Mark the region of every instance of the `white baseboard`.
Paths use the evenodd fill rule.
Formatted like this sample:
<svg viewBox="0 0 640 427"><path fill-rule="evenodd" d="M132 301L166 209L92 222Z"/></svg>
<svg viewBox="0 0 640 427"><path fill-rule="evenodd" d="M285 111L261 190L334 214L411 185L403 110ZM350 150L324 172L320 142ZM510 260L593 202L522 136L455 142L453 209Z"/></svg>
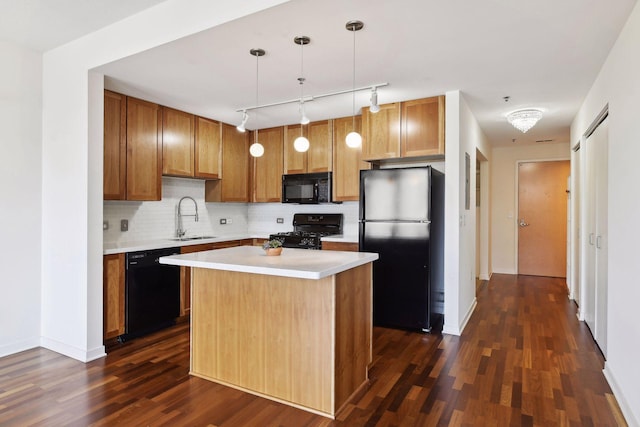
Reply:
<svg viewBox="0 0 640 427"><path fill-rule="evenodd" d="M491 273L487 273L489 274L483 274L479 275L479 279L489 281L491 277Z"/></svg>
<svg viewBox="0 0 640 427"><path fill-rule="evenodd" d="M33 337L0 346L0 357L11 355L17 353L34 348L41 346L39 337Z"/></svg>
<svg viewBox="0 0 640 427"><path fill-rule="evenodd" d="M621 410L629 427L640 427L640 423L633 412L632 413L632 408L627 401L624 395L617 382L613 373L609 367L609 363L605 361L605 366L603 372L605 377L611 388Z"/></svg>
<svg viewBox="0 0 640 427"><path fill-rule="evenodd" d="M460 325L453 325L453 328L451 325L446 323L446 317L445 319L445 323L443 327L442 333L447 334L453 335L460 336L467 324L475 309L477 305L477 301L475 297L472 303L463 320Z"/></svg>
<svg viewBox="0 0 640 427"><path fill-rule="evenodd" d="M106 356L104 345L93 349L83 350L45 337L41 337L40 346L74 359L78 360L85 363Z"/></svg>
<svg viewBox="0 0 640 427"><path fill-rule="evenodd" d="M502 274L517 275L517 273L515 270L511 269L507 269L503 270L499 269L494 269L492 273L493 274Z"/></svg>

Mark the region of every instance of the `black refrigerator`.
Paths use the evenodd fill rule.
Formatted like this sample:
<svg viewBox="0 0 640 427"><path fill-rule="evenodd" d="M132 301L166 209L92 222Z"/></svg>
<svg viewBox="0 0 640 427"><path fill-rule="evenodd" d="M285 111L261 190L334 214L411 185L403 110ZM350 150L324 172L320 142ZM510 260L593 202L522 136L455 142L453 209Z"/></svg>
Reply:
<svg viewBox="0 0 640 427"><path fill-rule="evenodd" d="M359 241L360 251L379 253L379 260L373 264L373 309L374 325L426 332L440 331L443 323L444 303L444 174L429 166L405 168L366 170L360 172Z"/></svg>

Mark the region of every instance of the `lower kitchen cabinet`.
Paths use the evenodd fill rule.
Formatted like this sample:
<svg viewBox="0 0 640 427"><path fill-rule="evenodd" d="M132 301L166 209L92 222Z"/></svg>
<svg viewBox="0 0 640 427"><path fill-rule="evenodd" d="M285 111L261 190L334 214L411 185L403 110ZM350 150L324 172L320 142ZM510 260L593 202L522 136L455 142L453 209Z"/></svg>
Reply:
<svg viewBox="0 0 640 427"><path fill-rule="evenodd" d="M359 244L354 242L336 242L326 241L322 243L322 250L346 251L350 251L357 252L359 251Z"/></svg>
<svg viewBox="0 0 640 427"><path fill-rule="evenodd" d="M103 332L104 340L115 338L125 333L125 253L118 253L120 254L104 255L103 260Z"/></svg>

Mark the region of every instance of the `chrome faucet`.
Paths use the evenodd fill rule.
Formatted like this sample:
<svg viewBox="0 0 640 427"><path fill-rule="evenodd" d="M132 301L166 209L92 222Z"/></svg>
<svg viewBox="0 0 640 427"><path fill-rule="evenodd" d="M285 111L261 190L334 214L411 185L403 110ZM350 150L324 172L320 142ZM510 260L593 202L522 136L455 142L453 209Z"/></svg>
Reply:
<svg viewBox="0 0 640 427"><path fill-rule="evenodd" d="M186 233L186 229L183 228L183 224L182 217L187 216L194 216L197 223L198 219L198 207L196 201L192 197L188 196L183 196L180 200L178 204L177 213L177 217L178 219L177 223L176 236L181 239ZM195 214L191 215L183 215L181 212L181 204L184 199L189 199L193 201L195 208Z"/></svg>

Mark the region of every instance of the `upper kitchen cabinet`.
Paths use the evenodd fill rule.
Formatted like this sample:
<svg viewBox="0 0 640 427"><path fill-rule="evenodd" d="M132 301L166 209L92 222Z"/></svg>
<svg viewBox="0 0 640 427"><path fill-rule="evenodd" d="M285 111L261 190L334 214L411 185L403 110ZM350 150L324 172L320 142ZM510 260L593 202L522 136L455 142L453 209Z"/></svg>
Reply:
<svg viewBox="0 0 640 427"><path fill-rule="evenodd" d="M351 116L333 120L333 200L338 201L355 201L359 199L359 180L360 170L366 169L370 169L370 163L362 161L362 151L361 147L353 148L346 145L345 141L346 135L354 129L354 120ZM355 117L355 130L361 133L361 116Z"/></svg>
<svg viewBox="0 0 640 427"><path fill-rule="evenodd" d="M304 126L298 125L290 125L285 127L284 162L284 174L292 174L326 172L332 171L332 127L331 120L324 120L310 123ZM293 144L296 138L302 135L308 138L310 145L308 152L301 153L296 151Z"/></svg>
<svg viewBox="0 0 640 427"><path fill-rule="evenodd" d="M126 96L105 90L104 95L104 139L103 194L105 200L126 200L126 158L127 154L126 147Z"/></svg>
<svg viewBox="0 0 640 427"><path fill-rule="evenodd" d="M365 160L375 160L396 158L400 157L400 123L401 107L400 103L393 103L389 104L380 105L380 111L376 113L371 113L368 107L362 107L362 135L363 139L362 148L362 158Z"/></svg>
<svg viewBox="0 0 640 427"><path fill-rule="evenodd" d="M332 121L328 120L313 122L308 124L308 138L310 145L307 155L307 172L311 173L324 172L328 172L332 170Z"/></svg>
<svg viewBox="0 0 640 427"><path fill-rule="evenodd" d="M401 158L433 156L444 156L444 128L445 96L433 97L389 104L380 105L380 111L372 114L368 108L363 108L363 160L379 160Z"/></svg>
<svg viewBox="0 0 640 427"><path fill-rule="evenodd" d="M195 157L194 153L195 149L195 119L194 115L184 112L166 107L162 107L162 174L166 175L182 177L194 177L195 161Z"/></svg>
<svg viewBox="0 0 640 427"><path fill-rule="evenodd" d="M445 96L438 96L410 101L402 102L401 123L402 121L401 136L401 157L408 157L444 155Z"/></svg>
<svg viewBox="0 0 640 427"><path fill-rule="evenodd" d="M308 157L306 152L299 152L295 150L294 145L295 139L301 136L308 137L307 126L298 125L289 125L284 127L284 174L299 174L307 172L307 159Z"/></svg>
<svg viewBox="0 0 640 427"><path fill-rule="evenodd" d="M264 129L258 130L258 140L264 147L264 154L260 157L253 158L252 169L252 202L280 202L281 198L283 159L283 149L284 127L275 127L277 128ZM248 138L253 141L253 134Z"/></svg>
<svg viewBox="0 0 640 427"><path fill-rule="evenodd" d="M161 148L162 128L162 115L160 105L133 98L127 96L127 113L126 134L127 146L126 173L127 189L126 187L127 200L137 200L142 201L161 200L162 152Z"/></svg>
<svg viewBox="0 0 640 427"><path fill-rule="evenodd" d="M205 201L210 202L249 202L249 158L250 158L247 134L239 132L234 126L222 123L222 179L218 180L210 180L206 181L205 190Z"/></svg>
<svg viewBox="0 0 640 427"><path fill-rule="evenodd" d="M218 179L222 177L221 171L222 153L222 127L220 122L215 121L200 117L195 117L195 178Z"/></svg>

